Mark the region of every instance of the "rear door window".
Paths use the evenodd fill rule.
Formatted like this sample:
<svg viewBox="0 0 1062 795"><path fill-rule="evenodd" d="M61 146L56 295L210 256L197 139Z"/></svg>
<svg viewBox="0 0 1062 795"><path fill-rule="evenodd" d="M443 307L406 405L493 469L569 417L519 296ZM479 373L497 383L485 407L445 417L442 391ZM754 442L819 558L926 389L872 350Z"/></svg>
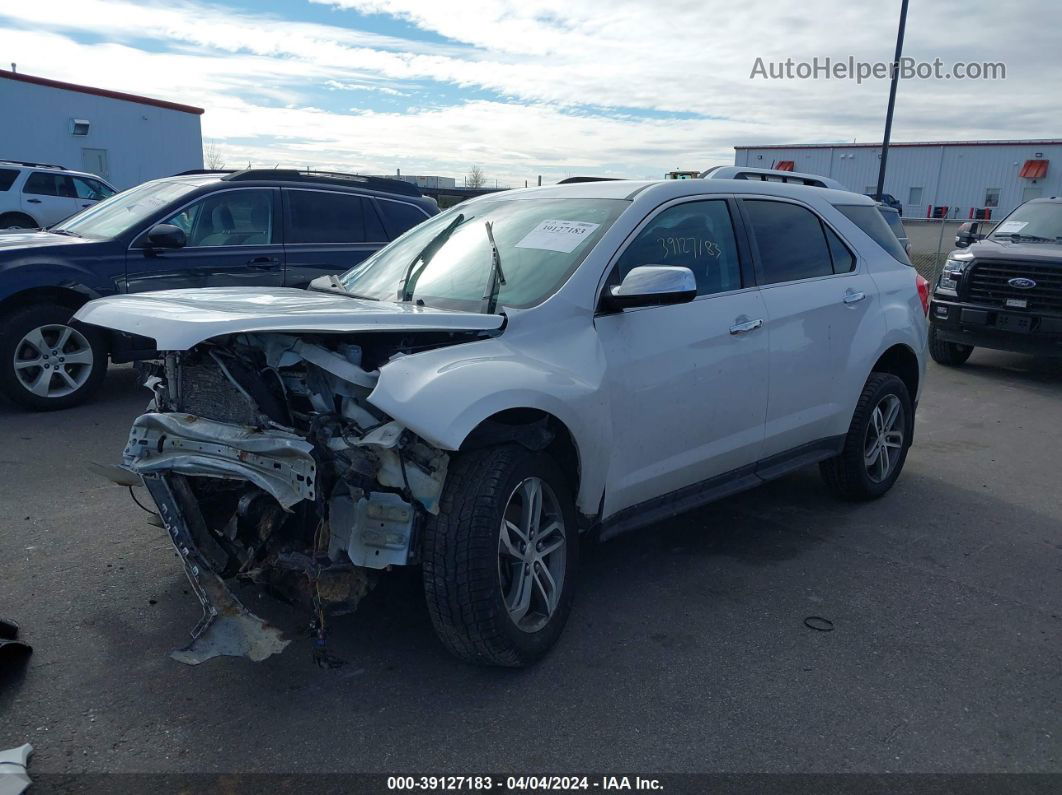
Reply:
<svg viewBox="0 0 1062 795"><path fill-rule="evenodd" d="M835 271L823 227L818 217L808 209L792 203L768 200L743 200L759 253L762 284L772 284L830 275Z"/></svg>
<svg viewBox="0 0 1062 795"><path fill-rule="evenodd" d="M9 190L20 172L14 169L0 169L0 191L5 191Z"/></svg>
<svg viewBox="0 0 1062 795"><path fill-rule="evenodd" d="M23 193L27 194L47 196L58 196L63 195L58 192L55 174L42 172L33 172L28 177L23 188Z"/></svg>
<svg viewBox="0 0 1062 795"><path fill-rule="evenodd" d="M911 264L896 235L891 229L876 206L872 205L835 205L838 210L889 253L896 260L906 265Z"/></svg>
<svg viewBox="0 0 1062 795"><path fill-rule="evenodd" d="M311 243L316 244L345 243L386 242L382 226L371 201L360 195L330 191L287 189L287 222L285 243Z"/></svg>
<svg viewBox="0 0 1062 795"><path fill-rule="evenodd" d="M413 227L428 219L428 214L410 203L380 199L379 204L384 214L384 219L388 232L392 238L396 238Z"/></svg>

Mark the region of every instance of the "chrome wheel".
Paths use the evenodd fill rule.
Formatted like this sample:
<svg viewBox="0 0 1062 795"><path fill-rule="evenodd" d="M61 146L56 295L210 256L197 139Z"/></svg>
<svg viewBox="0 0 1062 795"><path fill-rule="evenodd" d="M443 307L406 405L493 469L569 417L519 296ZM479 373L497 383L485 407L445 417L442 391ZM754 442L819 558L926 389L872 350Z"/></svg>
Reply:
<svg viewBox="0 0 1062 795"><path fill-rule="evenodd" d="M503 512L498 549L498 573L504 603L513 622L520 630L530 633L542 628L557 609L563 588L566 563L566 530L562 511L556 496L547 483L536 477L530 477L519 483L510 496Z"/></svg>
<svg viewBox="0 0 1062 795"><path fill-rule="evenodd" d="M888 394L877 404L871 415L866 434L864 448L864 461L869 478L876 483L884 482L890 475L900 459L904 441L905 418L902 403L896 395Z"/></svg>
<svg viewBox="0 0 1062 795"><path fill-rule="evenodd" d="M14 371L19 383L29 392L40 397L57 398L66 396L80 389L88 380L91 375L93 366L93 351L86 337L70 326L59 324L50 324L37 327L26 334L15 347L14 360Z"/></svg>

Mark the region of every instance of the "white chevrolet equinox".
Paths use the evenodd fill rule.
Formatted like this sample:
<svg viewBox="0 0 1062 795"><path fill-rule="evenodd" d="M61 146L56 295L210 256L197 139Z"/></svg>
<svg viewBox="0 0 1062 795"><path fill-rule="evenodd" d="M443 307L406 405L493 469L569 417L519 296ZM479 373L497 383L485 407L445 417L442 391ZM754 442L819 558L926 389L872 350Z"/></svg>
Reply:
<svg viewBox="0 0 1062 795"><path fill-rule="evenodd" d="M177 659L192 664L223 653L262 659L292 642L289 633L247 610L234 590L261 584L307 605L318 661L330 662L326 635L332 615L351 610L387 570L419 565L433 624L447 649L471 662L520 667L540 657L557 641L573 604L580 533L607 537L662 520L817 462L828 487L845 499L877 499L889 490L905 465L925 364L927 291L870 198L837 190L741 180L690 180L666 182L600 181L486 195L425 221L348 272L316 281L311 289L224 288L143 293L91 301L76 315L80 321L151 339L162 354L146 384L155 392L147 412L135 420L116 480L148 489L205 611Z"/></svg>

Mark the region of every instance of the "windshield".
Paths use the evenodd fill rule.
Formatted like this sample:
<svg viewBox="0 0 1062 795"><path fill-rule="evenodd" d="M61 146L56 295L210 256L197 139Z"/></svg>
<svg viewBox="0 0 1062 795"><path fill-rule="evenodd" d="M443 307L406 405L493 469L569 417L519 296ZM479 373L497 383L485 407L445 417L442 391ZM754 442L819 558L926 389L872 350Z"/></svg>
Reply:
<svg viewBox="0 0 1062 795"><path fill-rule="evenodd" d="M479 311L493 281L498 305L523 309L540 303L558 290L629 203L623 199L491 199L460 205L416 227L338 279L342 288L357 296L385 301L410 300L435 307ZM502 275L495 275L495 261Z"/></svg>
<svg viewBox="0 0 1062 795"><path fill-rule="evenodd" d="M196 189L198 184L172 181L156 181L146 183L108 198L52 227L52 231L63 231L89 238L103 239L112 238L129 230L166 205Z"/></svg>
<svg viewBox="0 0 1062 795"><path fill-rule="evenodd" d="M988 235L990 239L1017 239L1034 242L1056 242L1062 238L1062 203L1044 201L1027 203L1017 208Z"/></svg>

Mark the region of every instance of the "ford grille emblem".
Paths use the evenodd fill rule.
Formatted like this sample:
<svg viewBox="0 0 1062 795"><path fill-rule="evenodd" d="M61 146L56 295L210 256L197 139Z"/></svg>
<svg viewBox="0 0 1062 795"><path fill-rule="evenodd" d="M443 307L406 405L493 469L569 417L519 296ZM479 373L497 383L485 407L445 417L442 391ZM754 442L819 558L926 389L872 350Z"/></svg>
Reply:
<svg viewBox="0 0 1062 795"><path fill-rule="evenodd" d="M1021 289L1029 289L1034 288L1037 284L1037 282L1029 278L1023 277L1008 279L1008 284L1013 287Z"/></svg>

